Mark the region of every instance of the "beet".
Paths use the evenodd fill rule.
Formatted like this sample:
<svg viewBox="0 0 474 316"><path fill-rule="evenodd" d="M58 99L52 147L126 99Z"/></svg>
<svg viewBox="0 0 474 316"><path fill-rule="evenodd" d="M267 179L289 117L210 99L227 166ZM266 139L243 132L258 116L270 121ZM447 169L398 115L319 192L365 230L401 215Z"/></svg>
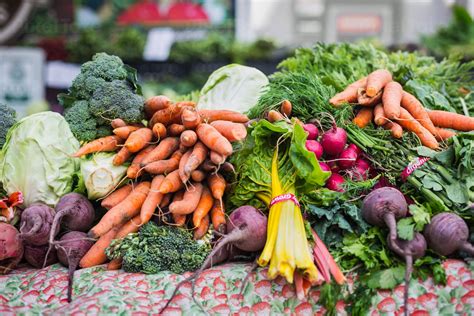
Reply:
<svg viewBox="0 0 474 316"><path fill-rule="evenodd" d="M339 157L337 161L338 164L341 169L348 169L354 166L356 162L357 158L357 154L355 150L351 149L347 149L343 150Z"/></svg>
<svg viewBox="0 0 474 316"><path fill-rule="evenodd" d="M469 234L469 230L467 225L463 219L459 216L457 214L444 212L436 215L432 218L430 224L427 225L424 230L424 235L430 248L438 254L444 256L450 255L459 250L461 250L474 257L474 246L468 242Z"/></svg>
<svg viewBox="0 0 474 316"><path fill-rule="evenodd" d="M342 186L345 182L345 179L340 175L336 173L332 173L331 175L326 182L326 187L329 189L333 191L344 192L344 190Z"/></svg>
<svg viewBox="0 0 474 316"><path fill-rule="evenodd" d="M397 189L388 187L384 187L372 191L367 195L363 201L361 210L363 219L370 224L381 227L387 226L389 229L389 238L392 242L392 246L397 249L399 245L395 242L397 238L396 220L406 216L408 211L408 206L402 193ZM400 248L398 251L403 252Z"/></svg>
<svg viewBox="0 0 474 316"><path fill-rule="evenodd" d="M16 267L21 260L23 255L24 251L21 238L19 233L17 229L13 226L9 224L4 223L0 223L0 274L7 274Z"/></svg>
<svg viewBox="0 0 474 316"><path fill-rule="evenodd" d="M69 277L67 297L69 303L72 299L72 286L74 273L81 259L93 245L94 243L87 235L86 233L77 231L72 231L65 234L57 241L55 243L57 251L57 255L59 260L63 265L68 267L68 279Z"/></svg>
<svg viewBox="0 0 474 316"><path fill-rule="evenodd" d="M24 259L32 266L36 268L43 268L58 262L57 252L55 248L51 248L48 255L49 245L42 245L40 246L25 244L24 253Z"/></svg>
<svg viewBox="0 0 474 316"><path fill-rule="evenodd" d="M323 134L321 140L321 144L325 153L329 155L336 156L340 154L344 149L346 145L347 139L347 134L344 129L338 127L334 124L332 128Z"/></svg>
<svg viewBox="0 0 474 316"><path fill-rule="evenodd" d="M306 143L306 148L308 151L313 152L316 156L317 159L319 159L322 157L323 153L323 148L319 142L315 140L307 140Z"/></svg>
<svg viewBox="0 0 474 316"><path fill-rule="evenodd" d="M308 123L303 125L303 129L307 132L308 136L307 137L308 140L315 140L317 139L319 135L319 131L315 124Z"/></svg>
<svg viewBox="0 0 474 316"><path fill-rule="evenodd" d="M47 244L51 230L52 225L54 216L55 210L44 204L33 204L24 210L21 215L20 230L20 236L24 241L26 243L30 245L34 245L38 246Z"/></svg>

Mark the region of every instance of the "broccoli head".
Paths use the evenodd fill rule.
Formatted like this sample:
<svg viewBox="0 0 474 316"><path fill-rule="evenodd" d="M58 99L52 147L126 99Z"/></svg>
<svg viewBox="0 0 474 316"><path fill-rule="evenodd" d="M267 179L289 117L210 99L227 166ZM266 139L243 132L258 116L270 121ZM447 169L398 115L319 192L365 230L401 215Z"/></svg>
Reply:
<svg viewBox="0 0 474 316"><path fill-rule="evenodd" d="M142 272L148 274L153 274L163 271L169 271L179 274L189 271L197 270L202 264L210 252L211 247L209 242L195 241L191 233L183 228L168 226L159 226L150 222L141 227L139 233L130 234L123 239L114 241L107 250L108 257L112 259L122 257L124 270L128 272Z"/></svg>
<svg viewBox="0 0 474 316"><path fill-rule="evenodd" d="M6 136L9 129L15 124L16 120L16 111L12 108L4 104L0 103L0 149L2 148L6 140Z"/></svg>
<svg viewBox="0 0 474 316"><path fill-rule="evenodd" d="M82 141L89 141L93 140L97 138L97 126L96 121L89 111L89 105L87 101L81 100L73 103L73 105L65 111L64 116L69 125L72 132L76 138Z"/></svg>
<svg viewBox="0 0 474 316"><path fill-rule="evenodd" d="M81 72L89 77L98 77L102 78L107 81L120 80L126 80L128 72L125 65L119 57L113 55L109 55L105 53L98 53L93 56L92 60L85 63L81 66Z"/></svg>

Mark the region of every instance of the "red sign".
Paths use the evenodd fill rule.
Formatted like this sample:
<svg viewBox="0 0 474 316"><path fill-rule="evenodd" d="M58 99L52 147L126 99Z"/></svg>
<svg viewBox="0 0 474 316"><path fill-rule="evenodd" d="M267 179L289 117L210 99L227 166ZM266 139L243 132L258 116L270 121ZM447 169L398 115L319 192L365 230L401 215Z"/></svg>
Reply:
<svg viewBox="0 0 474 316"><path fill-rule="evenodd" d="M338 17L337 20L337 29L339 33L361 34L372 33L380 33L382 28L382 20L379 15L369 14L346 14Z"/></svg>

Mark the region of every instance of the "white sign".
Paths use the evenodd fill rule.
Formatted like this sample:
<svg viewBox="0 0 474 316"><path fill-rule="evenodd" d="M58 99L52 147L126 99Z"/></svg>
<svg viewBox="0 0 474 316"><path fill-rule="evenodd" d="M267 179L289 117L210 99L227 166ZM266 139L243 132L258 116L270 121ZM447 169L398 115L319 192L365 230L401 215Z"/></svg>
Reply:
<svg viewBox="0 0 474 316"><path fill-rule="evenodd" d="M154 28L148 32L146 44L144 50L144 59L148 61L166 61L168 58L170 53L171 47L175 40L176 34L172 28Z"/></svg>
<svg viewBox="0 0 474 316"><path fill-rule="evenodd" d="M80 72L80 65L76 64L67 63L60 61L51 61L46 64L46 83L49 88L64 89L69 88L72 84L72 82L75 78Z"/></svg>
<svg viewBox="0 0 474 316"><path fill-rule="evenodd" d="M20 116L24 113L25 109L31 102L44 100L45 89L43 81L43 70L45 58L44 53L41 49L31 48L5 48L0 48L0 102L7 104L16 109Z"/></svg>

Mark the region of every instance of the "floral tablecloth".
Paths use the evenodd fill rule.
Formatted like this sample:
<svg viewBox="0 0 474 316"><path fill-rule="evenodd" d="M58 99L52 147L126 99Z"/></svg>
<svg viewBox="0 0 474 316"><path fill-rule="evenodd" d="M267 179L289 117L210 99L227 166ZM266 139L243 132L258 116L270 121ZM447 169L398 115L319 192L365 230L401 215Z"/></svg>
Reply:
<svg viewBox="0 0 474 316"><path fill-rule="evenodd" d="M147 315L155 313L163 306L175 288L176 284L190 274L178 275L167 273L152 275L129 273L121 271L107 271L102 267L81 270L76 272L73 291L73 302L68 304L66 298L67 270L59 265L54 265L40 270L21 268L6 276L0 276L0 315L26 315L45 314L92 315L96 314L111 315ZM195 288L196 298L204 307L208 314L219 315L322 315L326 312L318 303L320 293L317 288L311 290L306 301L299 301L296 297L294 287L280 278L272 282L267 280L266 269L259 269L251 275L250 282L241 295L239 294L242 282L250 268L249 264L234 264L220 266L207 270L196 280ZM410 289L409 310L411 315L474 315L474 274L462 261L448 260L444 264L447 274L447 286L436 286L431 279L412 283ZM404 286L400 285L392 291L381 291L373 298L371 315L403 315L403 294ZM169 307L165 310L164 315L197 315L204 314L191 298L191 283L184 285ZM338 315L345 315L344 304L340 303L337 308Z"/></svg>

